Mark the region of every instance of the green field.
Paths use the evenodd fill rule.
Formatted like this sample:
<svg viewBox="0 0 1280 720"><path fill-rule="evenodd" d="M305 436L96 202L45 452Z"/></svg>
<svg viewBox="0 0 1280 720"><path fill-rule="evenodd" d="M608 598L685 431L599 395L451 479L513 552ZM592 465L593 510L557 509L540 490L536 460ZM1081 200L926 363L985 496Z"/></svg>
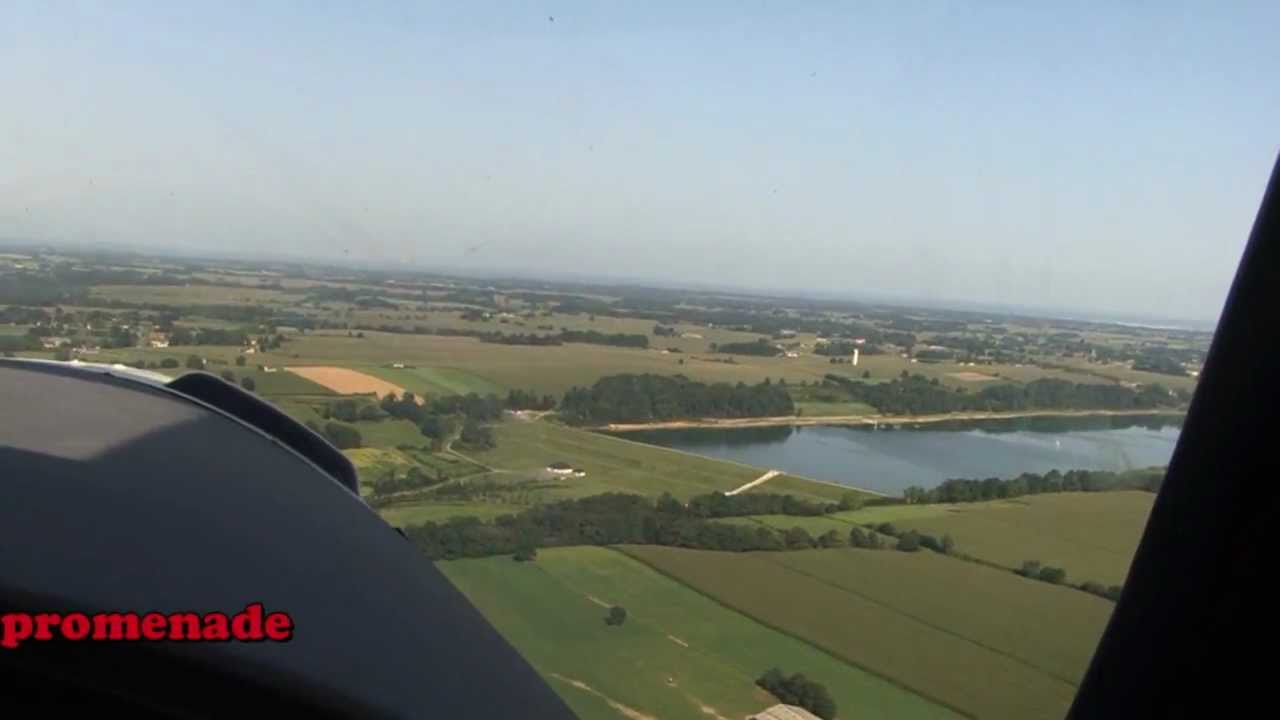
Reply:
<svg viewBox="0 0 1280 720"><path fill-rule="evenodd" d="M353 368L403 387L421 397L430 397L438 395L462 395L473 393L483 395L492 394L505 395L506 388L470 373L456 368L438 367L393 368L380 366L362 366Z"/></svg>
<svg viewBox="0 0 1280 720"><path fill-rule="evenodd" d="M776 666L804 674L825 684L835 697L841 718L928 718L952 716L947 710L727 608L617 552L606 549L585 547L540 550L535 563L515 563L507 557L446 562L437 565L520 651L583 718L739 718L777 703L752 683L766 669ZM620 604L628 611L628 620L619 628L604 625L605 605ZM640 714L624 716L619 707Z"/></svg>
<svg viewBox="0 0 1280 720"><path fill-rule="evenodd" d="M430 439L422 435L418 427L412 421L392 418L386 418L382 420L370 421L359 421L352 423L362 435L362 445L370 447L396 448L402 446L425 446L430 444Z"/></svg>
<svg viewBox="0 0 1280 720"><path fill-rule="evenodd" d="M524 506L492 502L471 501L467 502L433 503L412 503L378 508L377 512L389 523L395 526L404 527L432 522L441 522L456 517L476 517L482 520L490 520L502 515L516 514L528 508Z"/></svg>
<svg viewBox="0 0 1280 720"><path fill-rule="evenodd" d="M1011 573L927 552L828 550L776 553L721 553L652 546L628 546L625 551L665 573L769 625L800 637L853 663L973 716L997 718L1060 718L1065 712L1114 605L1089 594L1022 578Z"/></svg>
<svg viewBox="0 0 1280 720"><path fill-rule="evenodd" d="M562 461L587 471L587 478L569 480L573 487L566 495L583 496L607 492L630 492L652 496L667 492L681 499L708 492L731 490L764 474L762 469L704 457L571 428L545 421L507 421L496 427L497 449L473 455L474 459L493 467L534 475L553 462ZM836 501L848 489L781 476L761 486L767 492L789 492L814 499Z"/></svg>
<svg viewBox="0 0 1280 720"><path fill-rule="evenodd" d="M1118 492L1068 493L1026 496L1011 500L953 505L924 505L868 508L839 516L861 522L893 521L901 529L914 529L939 536L950 533L960 552L1010 568L1019 568L1026 559L1066 569L1069 582L1097 581L1106 585L1123 584L1155 498L1154 494L1141 491ZM901 511L896 518L891 511Z"/></svg>
<svg viewBox="0 0 1280 720"><path fill-rule="evenodd" d="M795 403L798 415L805 417L819 417L865 415L879 415L878 411L873 407L864 403L854 402L836 402L800 401Z"/></svg>

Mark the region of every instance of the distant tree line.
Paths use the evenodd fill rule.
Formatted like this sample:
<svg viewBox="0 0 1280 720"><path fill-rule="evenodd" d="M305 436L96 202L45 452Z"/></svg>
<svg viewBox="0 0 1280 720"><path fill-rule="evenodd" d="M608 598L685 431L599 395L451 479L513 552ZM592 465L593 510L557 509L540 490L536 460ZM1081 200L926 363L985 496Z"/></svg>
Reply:
<svg viewBox="0 0 1280 720"><path fill-rule="evenodd" d="M772 668L756 680L756 685L773 695L782 703L801 707L824 720L833 720L837 713L837 705L825 686L815 681L810 680L800 673L796 673L788 677L779 668Z"/></svg>
<svg viewBox="0 0 1280 720"><path fill-rule="evenodd" d="M337 449L352 449L361 447L363 440L359 430L351 425L336 421L329 421L322 424L309 418L304 423L307 427L328 439ZM252 378L244 378L248 381Z"/></svg>
<svg viewBox="0 0 1280 720"><path fill-rule="evenodd" d="M758 356L776 356L781 352L770 339L760 338L754 341L716 344L712 348L714 352L725 354L732 354Z"/></svg>
<svg viewBox="0 0 1280 720"><path fill-rule="evenodd" d="M560 417L570 424L583 425L617 422L638 422L684 418L780 416L794 414L795 405L785 385L767 380L755 385L718 383L708 384L693 381L683 375L663 376L648 374L622 374L601 378L590 388L572 387L560 402Z"/></svg>
<svg viewBox="0 0 1280 720"><path fill-rule="evenodd" d="M851 341L839 340L817 345L813 350L814 354L822 356L840 356L851 355L857 349L861 355L870 355L883 354L884 350L881 346L871 343L865 343L861 345Z"/></svg>
<svg viewBox="0 0 1280 720"><path fill-rule="evenodd" d="M1003 411L1081 409L1152 409L1181 406L1184 400L1160 384L1151 384L1134 389L1118 384L1081 384L1054 378L1039 379L1022 385L1004 383L987 387L976 393L966 393L950 390L935 380L916 374L877 384L865 383L841 375L827 374L823 383L841 388L851 400L868 404L885 414L924 414L963 411Z"/></svg>
<svg viewBox="0 0 1280 720"><path fill-rule="evenodd" d="M508 392L505 402L506 408L512 410L551 410L555 408L557 403L554 397L546 394L539 396L532 392L518 389L513 389Z"/></svg>
<svg viewBox="0 0 1280 720"><path fill-rule="evenodd" d="M174 346L207 345L214 346L244 346L247 340L248 333L241 329L229 329L202 327L189 328L185 327L175 327L169 335L169 345Z"/></svg>
<svg viewBox="0 0 1280 720"><path fill-rule="evenodd" d="M935 503L958 503L975 502L1047 493L1076 492L1095 492L1134 489L1158 492L1164 479L1164 468L1148 468L1121 472L1072 469L1064 473L1055 469L1043 474L1026 472L1009 479L992 478L980 479L947 479L931 490L912 485L904 490L903 499L910 504Z"/></svg>

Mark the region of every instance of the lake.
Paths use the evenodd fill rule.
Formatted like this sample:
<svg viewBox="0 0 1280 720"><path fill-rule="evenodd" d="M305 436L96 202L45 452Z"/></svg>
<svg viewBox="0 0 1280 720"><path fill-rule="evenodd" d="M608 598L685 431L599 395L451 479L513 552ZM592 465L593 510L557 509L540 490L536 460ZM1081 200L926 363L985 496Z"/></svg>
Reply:
<svg viewBox="0 0 1280 720"><path fill-rule="evenodd" d="M618 433L618 437L872 490L897 497L908 486L934 487L947 478L1011 477L1024 472L1044 473L1052 469L1122 470L1168 464L1180 432L1182 418L1159 416L1094 416L1062 418L1044 417L937 423L889 430L866 427L816 426L790 426L729 429L699 428Z"/></svg>

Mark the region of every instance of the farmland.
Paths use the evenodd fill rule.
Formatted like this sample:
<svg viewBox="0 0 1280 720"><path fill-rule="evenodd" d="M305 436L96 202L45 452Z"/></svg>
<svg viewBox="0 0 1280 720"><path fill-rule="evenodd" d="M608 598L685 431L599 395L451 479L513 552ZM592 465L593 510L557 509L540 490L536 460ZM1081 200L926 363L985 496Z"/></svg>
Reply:
<svg viewBox="0 0 1280 720"><path fill-rule="evenodd" d="M940 536L950 534L965 554L1010 568L1017 568L1028 559L1065 569L1071 582L1093 580L1108 585L1123 583L1154 500L1153 493L1135 491L1089 493L1064 493L1029 496L1009 500L953 505L931 505L869 508L837 516L858 522L892 522L901 529L912 529Z"/></svg>
<svg viewBox="0 0 1280 720"><path fill-rule="evenodd" d="M793 668L823 682L833 692L843 718L941 718L952 713L887 681L838 660L812 646L737 613L615 551L599 548L567 548L540 551L535 563L514 563L508 558L452 561L438 565L583 718L618 718L617 705L654 718L742 717L776 702L753 685L754 679L771 666ZM602 622L607 605L624 604L629 616L623 626L609 627ZM616 704L614 708L599 701L603 697ZM593 688L592 694L572 681Z"/></svg>
<svg viewBox="0 0 1280 720"><path fill-rule="evenodd" d="M794 635L845 660L964 713L980 717L1058 718L1064 714L1112 607L1109 602L1077 591L1021 578L1013 574L929 553L851 550L732 554L637 545L625 551L656 569L761 622Z"/></svg>

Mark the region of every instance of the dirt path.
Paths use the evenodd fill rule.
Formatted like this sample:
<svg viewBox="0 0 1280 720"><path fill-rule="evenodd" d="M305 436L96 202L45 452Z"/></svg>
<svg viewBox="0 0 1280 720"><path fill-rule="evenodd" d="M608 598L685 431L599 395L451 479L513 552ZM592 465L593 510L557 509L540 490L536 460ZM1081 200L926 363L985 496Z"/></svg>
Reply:
<svg viewBox="0 0 1280 720"><path fill-rule="evenodd" d="M600 692L583 682L554 673L549 673L549 676L565 682L574 687L597 696L604 700L609 706L631 720L658 720L655 716L649 715L621 703Z"/></svg>
<svg viewBox="0 0 1280 720"><path fill-rule="evenodd" d="M586 599L587 599L593 603L605 608L610 608L614 606L592 595L586 595Z"/></svg>
<svg viewBox="0 0 1280 720"><path fill-rule="evenodd" d="M689 648L691 646L687 642L682 639L667 633L666 637L673 642L685 648Z"/></svg>
<svg viewBox="0 0 1280 720"><path fill-rule="evenodd" d="M752 488L762 484L773 478L783 474L780 470L773 469L765 473L758 478L730 491L726 491L723 495L732 496L744 492Z"/></svg>
<svg viewBox="0 0 1280 720"><path fill-rule="evenodd" d="M780 416L726 419L713 418L628 424L615 423L588 429L618 432L664 429L707 428L740 428L782 426L849 425L882 425L903 426L951 421L1009 419L1039 417L1139 416L1150 415L1175 416L1185 415L1185 411L1152 409L1148 410L1092 410L1070 411L974 412L910 416L888 415L806 416Z"/></svg>

